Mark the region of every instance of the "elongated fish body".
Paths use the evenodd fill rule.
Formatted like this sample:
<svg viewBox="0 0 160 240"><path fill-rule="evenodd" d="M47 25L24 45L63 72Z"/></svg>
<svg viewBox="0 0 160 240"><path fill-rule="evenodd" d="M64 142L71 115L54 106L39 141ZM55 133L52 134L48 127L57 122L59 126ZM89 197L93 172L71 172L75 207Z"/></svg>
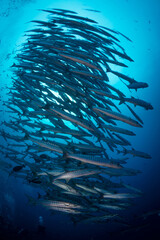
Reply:
<svg viewBox="0 0 160 240"><path fill-rule="evenodd" d="M52 210L66 213L71 214L78 214L78 215L83 213L75 209L70 208L72 209L68 208L59 207L51 206L46 206L47 208Z"/></svg>
<svg viewBox="0 0 160 240"><path fill-rule="evenodd" d="M115 168L119 169L123 167L122 166L115 164L111 163L105 159L100 157L98 158L94 157L90 155L74 154L66 154L66 155L67 158L71 158L81 161L85 163L89 163L95 165L107 167L111 168Z"/></svg>
<svg viewBox="0 0 160 240"><path fill-rule="evenodd" d="M44 172L46 171L41 172L37 172L37 175L40 176L47 176L48 175L57 176L65 172L62 170L57 171L59 170L51 170L53 171L48 171Z"/></svg>
<svg viewBox="0 0 160 240"><path fill-rule="evenodd" d="M123 183L123 186L131 190L140 194L142 194L142 191L141 190L134 187L128 184Z"/></svg>
<svg viewBox="0 0 160 240"><path fill-rule="evenodd" d="M132 82L134 83L130 83L127 87L130 89L135 89L136 90L140 88L147 88L148 86L148 84L143 82Z"/></svg>
<svg viewBox="0 0 160 240"><path fill-rule="evenodd" d="M120 104L124 102L128 102L131 103L136 106L140 106L146 109L146 110L150 110L148 109L152 110L153 108L153 106L149 103L143 100L132 97L130 98L125 98L121 99L121 100Z"/></svg>
<svg viewBox="0 0 160 240"><path fill-rule="evenodd" d="M140 157L148 159L152 158L151 157L149 154L139 151L138 151L132 148L132 150L129 150L125 148L124 147L122 152L125 154L130 154L134 156Z"/></svg>
<svg viewBox="0 0 160 240"><path fill-rule="evenodd" d="M93 110L96 111L102 112L104 114L108 116L121 121L133 126L138 127L142 127L138 122L132 119L131 118L119 113L111 111L101 108L97 107L93 107Z"/></svg>
<svg viewBox="0 0 160 240"><path fill-rule="evenodd" d="M117 96L106 92L102 90L96 89L89 89L92 91L103 96L105 96L112 99L119 100L121 99Z"/></svg>
<svg viewBox="0 0 160 240"><path fill-rule="evenodd" d="M94 131L94 129L90 127L86 124L85 123L80 121L79 119L74 116L63 111L52 108L49 108L49 111L54 112L61 116L63 118L70 121L75 123L87 129L87 130Z"/></svg>
<svg viewBox="0 0 160 240"><path fill-rule="evenodd" d="M81 222L85 223L92 222L103 222L110 219L115 217L119 215L117 214L107 214L109 215L105 215L97 217L92 217L82 220Z"/></svg>
<svg viewBox="0 0 160 240"><path fill-rule="evenodd" d="M112 73L121 78L127 81L132 84L136 81L135 80L121 73L115 71L111 71Z"/></svg>
<svg viewBox="0 0 160 240"><path fill-rule="evenodd" d="M29 140L37 144L42 147L47 149L51 151L54 151L59 153L63 153L63 150L59 148L59 147L52 144L48 142L46 142L39 140L29 137L28 140Z"/></svg>
<svg viewBox="0 0 160 240"><path fill-rule="evenodd" d="M80 177L87 176L95 174L99 174L101 172L98 170L82 169L79 169L81 170L78 170L67 172L58 176L58 177L54 179L54 181L58 179L69 179L76 178Z"/></svg>
<svg viewBox="0 0 160 240"><path fill-rule="evenodd" d="M115 205L103 204L97 204L96 206L101 208L115 210L124 210L124 207Z"/></svg>
<svg viewBox="0 0 160 240"><path fill-rule="evenodd" d="M82 208L82 206L68 202L59 201L45 200L40 200L39 203L45 206L52 207L60 207L73 209L75 209L73 208L78 209Z"/></svg>
<svg viewBox="0 0 160 240"><path fill-rule="evenodd" d="M56 178L52 183L56 186L65 190L66 192L71 194L72 195L81 196L81 193L74 188L70 186L70 185L57 180ZM60 175L59 173L59 176L62 176L63 174Z"/></svg>
<svg viewBox="0 0 160 240"><path fill-rule="evenodd" d="M68 134L74 136L90 136L92 135L88 133L83 131L78 131L69 129L65 129L53 128L46 128L47 131L50 131L55 133L59 133Z"/></svg>
<svg viewBox="0 0 160 240"><path fill-rule="evenodd" d="M103 198L107 198L120 199L130 198L134 198L138 196L137 194L122 193L112 194L107 194L109 193L105 194L104 193Z"/></svg>
<svg viewBox="0 0 160 240"><path fill-rule="evenodd" d="M94 65L90 63L79 58L77 58L67 55L61 54L59 55L65 58L71 59L72 60L83 64L87 66L98 70L101 71L101 69L100 69Z"/></svg>
<svg viewBox="0 0 160 240"><path fill-rule="evenodd" d="M101 125L102 127L109 130L113 132L117 132L122 134L134 136L135 134L131 131L129 131L129 130L114 126L105 124Z"/></svg>
<svg viewBox="0 0 160 240"><path fill-rule="evenodd" d="M76 186L88 192L90 192L94 194L98 194L99 193L95 190L91 188L84 186L86 185L76 184Z"/></svg>

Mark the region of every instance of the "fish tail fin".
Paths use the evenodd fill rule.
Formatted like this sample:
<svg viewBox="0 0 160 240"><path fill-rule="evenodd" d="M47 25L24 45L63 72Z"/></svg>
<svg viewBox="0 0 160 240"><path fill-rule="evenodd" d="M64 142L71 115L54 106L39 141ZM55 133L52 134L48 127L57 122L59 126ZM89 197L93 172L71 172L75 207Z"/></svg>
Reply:
<svg viewBox="0 0 160 240"><path fill-rule="evenodd" d="M14 62L11 66L11 67L15 67L16 65Z"/></svg>
<svg viewBox="0 0 160 240"><path fill-rule="evenodd" d="M117 153L120 154L122 152L120 150L116 149Z"/></svg>
<svg viewBox="0 0 160 240"><path fill-rule="evenodd" d="M123 98L121 98L119 104L120 105L124 103L125 101L125 99Z"/></svg>
<svg viewBox="0 0 160 240"><path fill-rule="evenodd" d="M107 65L106 70L106 72L113 72L111 68L110 69L109 65Z"/></svg>
<svg viewBox="0 0 160 240"><path fill-rule="evenodd" d="M28 140L29 136L29 135L26 131L25 133L24 140Z"/></svg>
<svg viewBox="0 0 160 240"><path fill-rule="evenodd" d="M126 155L127 154L127 150L123 147L123 155Z"/></svg>
<svg viewBox="0 0 160 240"><path fill-rule="evenodd" d="M26 144L27 150L26 148L27 152L28 152L30 148L30 146L27 142Z"/></svg>

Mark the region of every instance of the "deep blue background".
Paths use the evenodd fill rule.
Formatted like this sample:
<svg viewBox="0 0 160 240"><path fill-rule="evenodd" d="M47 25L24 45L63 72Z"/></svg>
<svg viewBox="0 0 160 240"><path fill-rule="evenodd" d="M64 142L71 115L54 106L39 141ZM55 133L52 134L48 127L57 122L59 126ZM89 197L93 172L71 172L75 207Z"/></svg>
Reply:
<svg viewBox="0 0 160 240"><path fill-rule="evenodd" d="M132 91L136 97L142 98L151 103L154 107L154 111L147 111L137 107L137 112L144 121L144 128L136 130L137 135L132 140L133 146L137 149L146 152L152 155L152 159L130 158L128 166L141 170L143 173L135 177L131 177L125 178L126 183L131 183L133 186L138 187L144 192L144 196L136 201L136 205L128 213L128 217L137 214L137 215L151 209L160 209L160 190L159 186L160 182L160 142L159 138L160 132L160 63L159 59L160 53L159 41L160 31L160 1L156 0L89 0L74 1L28 0L17 0L13 1L5 0L1 0L0 19L0 86L11 86L11 81L8 68L13 62L14 52L18 45L24 41L23 37L24 31L31 28L33 24L27 22L34 19L45 19L45 15L36 10L40 8L56 7L68 9L76 11L81 15L95 19L102 25L119 31L128 36L133 42L129 42L122 38L122 44L129 56L134 60L124 72L138 81L146 82L149 84L149 88L136 92ZM73 226L65 215L56 215L50 216L50 213L39 207L31 207L27 205L27 200L24 193L32 194L36 194L38 190L33 189L29 186L22 184L22 181L12 177L8 178L4 173L0 172L1 176L0 188L1 192L1 199L8 207L7 213L13 221L14 224L25 228L36 229L39 215L43 215L47 229L47 233L52 233L57 240L58 238L64 239L73 238L97 239L103 236L106 236L107 224L99 226L83 225ZM100 13L91 12L83 10L86 8L94 9L102 12ZM1 111L0 119L7 119L7 115ZM6 91L1 92L2 101L6 99ZM114 85L119 87L117 79L113 78ZM125 86L121 91L126 91Z"/></svg>

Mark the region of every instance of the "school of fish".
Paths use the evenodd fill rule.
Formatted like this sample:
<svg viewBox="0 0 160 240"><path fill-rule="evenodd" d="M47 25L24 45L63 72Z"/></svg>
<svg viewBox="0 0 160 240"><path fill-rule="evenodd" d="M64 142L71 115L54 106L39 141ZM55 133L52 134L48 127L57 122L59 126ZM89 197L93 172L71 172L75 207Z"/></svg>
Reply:
<svg viewBox="0 0 160 240"><path fill-rule="evenodd" d="M129 96L113 85L110 79L110 74L118 78L128 89L130 94L135 90L148 87L147 83L139 82L128 76L115 70L115 67L128 67L124 62L133 61L126 53L118 38L120 36L130 40L120 32L101 26L94 20L80 16L76 12L62 9L50 9L48 10L40 10L49 14L48 21L34 20L35 28L26 32L26 40L17 54L15 62L12 66L13 74L13 85L10 89L9 98L3 104L11 114L10 120L2 123L0 133L7 145L1 145L0 151L10 162L1 161L0 166L13 175L25 179L26 183L42 189L43 194L39 194L37 199L27 196L31 203L44 206L52 211L67 213L74 222L92 222L121 221L120 210L124 210L132 206L132 199L141 196L142 192L138 189L121 181L111 181L111 177L132 176L139 174L139 170L124 167L130 155L140 158L151 158L149 154L134 149L126 138L130 136L135 136L134 127L142 128L143 122L134 109L136 105L147 110L153 109L151 104L141 99Z"/></svg>

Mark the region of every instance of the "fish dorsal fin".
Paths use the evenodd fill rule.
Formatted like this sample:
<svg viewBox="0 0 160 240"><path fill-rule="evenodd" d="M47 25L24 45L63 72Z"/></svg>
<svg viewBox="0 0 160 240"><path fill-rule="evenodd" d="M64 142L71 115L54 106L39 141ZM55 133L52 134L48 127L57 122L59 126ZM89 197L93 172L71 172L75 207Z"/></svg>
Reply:
<svg viewBox="0 0 160 240"><path fill-rule="evenodd" d="M45 137L43 135L42 137L42 141L45 141Z"/></svg>

